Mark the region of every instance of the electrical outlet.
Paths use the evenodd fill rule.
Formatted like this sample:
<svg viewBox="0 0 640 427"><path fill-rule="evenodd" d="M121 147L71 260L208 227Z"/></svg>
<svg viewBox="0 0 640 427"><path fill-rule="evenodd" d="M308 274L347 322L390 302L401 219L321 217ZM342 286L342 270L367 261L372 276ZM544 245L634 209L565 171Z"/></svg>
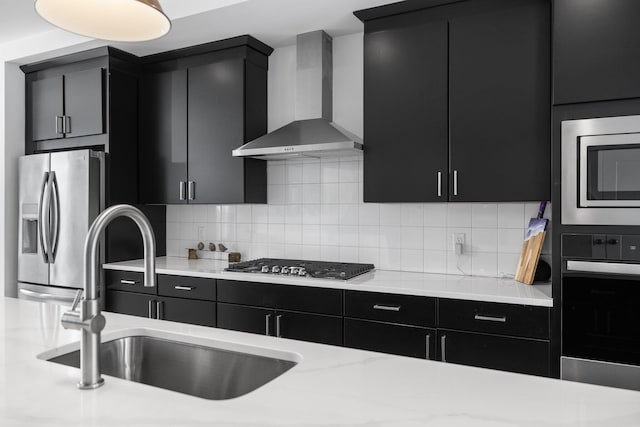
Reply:
<svg viewBox="0 0 640 427"><path fill-rule="evenodd" d="M462 255L464 251L465 239L465 233L453 233L452 238L453 236L453 251L458 255Z"/></svg>
<svg viewBox="0 0 640 427"><path fill-rule="evenodd" d="M206 227L204 226L198 226L197 229L197 238L199 242L204 242L205 238L206 231Z"/></svg>

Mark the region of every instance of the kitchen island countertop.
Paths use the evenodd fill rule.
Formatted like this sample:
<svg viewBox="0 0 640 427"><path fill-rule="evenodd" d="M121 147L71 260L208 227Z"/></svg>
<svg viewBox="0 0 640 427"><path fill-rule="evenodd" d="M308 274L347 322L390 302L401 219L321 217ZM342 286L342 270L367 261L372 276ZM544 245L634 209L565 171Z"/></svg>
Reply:
<svg viewBox="0 0 640 427"><path fill-rule="evenodd" d="M436 274L382 270L377 269L348 280L339 280L293 277L269 274L259 274L228 272L224 270L229 264L225 261L202 259L196 260L174 257L157 257L156 262L156 271L160 274L176 275L291 285L332 288L422 296L517 304L552 307L551 284L526 285L511 278L505 278ZM143 272L143 259L104 264L104 269Z"/></svg>
<svg viewBox="0 0 640 427"><path fill-rule="evenodd" d="M234 343L275 351L297 353L300 363L280 377L247 395L229 400L212 401L106 376L105 385L94 391L79 391L75 385L79 377L79 370L38 359L37 354L78 341L80 332L61 329L60 318L63 307L5 298L0 301L2 345L0 360L0 425L7 426L258 426L367 426L529 426L534 427L554 426L640 426L640 392L623 390L362 351L109 313L105 313L107 325L102 337L105 341L127 329L153 330L155 334L177 334L200 340Z"/></svg>

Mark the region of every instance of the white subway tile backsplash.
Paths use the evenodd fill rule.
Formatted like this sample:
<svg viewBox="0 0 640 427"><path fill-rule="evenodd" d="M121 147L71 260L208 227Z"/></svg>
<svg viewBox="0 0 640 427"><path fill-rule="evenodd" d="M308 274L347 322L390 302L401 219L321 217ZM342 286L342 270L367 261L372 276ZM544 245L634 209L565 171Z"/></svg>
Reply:
<svg viewBox="0 0 640 427"><path fill-rule="evenodd" d="M382 204L362 202L362 158L351 157L343 159L268 161L268 205L172 205L167 207L167 254L171 256L186 256L186 248L196 246L197 241L223 243L232 250L241 252L242 258L277 257L334 261L373 263L378 269L488 276L514 275L529 219L537 214L539 202L492 203L430 203ZM465 252L458 257L453 250L453 233L465 233ZM542 251L550 259L551 240L549 232ZM544 217L551 218L550 204ZM200 256L212 257L205 249Z"/></svg>
<svg viewBox="0 0 640 427"><path fill-rule="evenodd" d="M447 225L449 227L472 227L472 205L468 203L451 203L447 205L448 216Z"/></svg>
<svg viewBox="0 0 640 427"><path fill-rule="evenodd" d="M499 203L498 206L498 228L523 228L524 208L524 203Z"/></svg>
<svg viewBox="0 0 640 427"><path fill-rule="evenodd" d="M472 204L472 228L497 228L497 204Z"/></svg>
<svg viewBox="0 0 640 427"><path fill-rule="evenodd" d="M402 225L402 204L380 204L380 226L398 226Z"/></svg>
<svg viewBox="0 0 640 427"><path fill-rule="evenodd" d="M401 221L401 225L404 226L423 227L424 208L422 204L403 204L402 207Z"/></svg>

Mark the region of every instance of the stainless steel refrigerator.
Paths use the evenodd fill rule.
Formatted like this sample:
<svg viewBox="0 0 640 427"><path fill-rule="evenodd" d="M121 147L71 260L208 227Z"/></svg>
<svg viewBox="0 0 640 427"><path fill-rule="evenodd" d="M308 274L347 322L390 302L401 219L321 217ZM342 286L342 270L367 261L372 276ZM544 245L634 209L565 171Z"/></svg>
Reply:
<svg viewBox="0 0 640 427"><path fill-rule="evenodd" d="M18 296L25 299L66 304L70 303L77 289L83 288L83 253L85 237L92 222L103 208L104 194L104 153L87 150L72 151L29 155L19 158L19 201Z"/></svg>

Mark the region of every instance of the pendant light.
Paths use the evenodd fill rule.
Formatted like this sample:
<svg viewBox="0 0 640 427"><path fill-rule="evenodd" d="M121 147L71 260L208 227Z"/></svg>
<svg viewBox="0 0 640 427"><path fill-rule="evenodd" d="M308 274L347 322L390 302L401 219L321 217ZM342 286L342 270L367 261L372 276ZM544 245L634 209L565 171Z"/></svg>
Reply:
<svg viewBox="0 0 640 427"><path fill-rule="evenodd" d="M49 22L65 30L81 35L97 39L122 42L127 41L142 41L154 39L161 37L168 33L171 27L171 23L169 19L164 13L158 0L35 0L35 8L39 15Z"/></svg>

